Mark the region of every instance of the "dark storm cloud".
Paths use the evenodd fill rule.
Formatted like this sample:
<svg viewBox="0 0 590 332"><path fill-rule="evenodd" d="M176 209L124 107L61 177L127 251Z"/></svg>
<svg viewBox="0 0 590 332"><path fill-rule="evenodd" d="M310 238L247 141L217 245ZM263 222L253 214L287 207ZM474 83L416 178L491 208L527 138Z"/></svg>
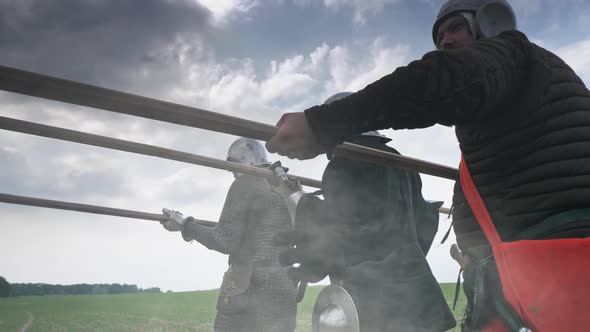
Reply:
<svg viewBox="0 0 590 332"><path fill-rule="evenodd" d="M247 57L257 59L256 65L266 66L269 61L293 56L302 52L310 52L323 43L330 45L342 45L354 40L372 40L377 36L386 36L393 41L402 41L414 48L426 51L432 48L430 40L430 27L438 9L428 1L406 0L392 5L388 5L376 14L367 13L367 24L358 24L353 21L354 9L347 6L340 7L336 10L326 7L322 1L310 1L303 6L287 1L268 2L263 6L256 7L249 15L248 19L236 20L231 31L232 41L216 46L217 54L222 56ZM365 55L366 49L355 49L360 57ZM272 40L272 47L261 47L261 45L268 45ZM262 72L269 68L256 68Z"/></svg>
<svg viewBox="0 0 590 332"><path fill-rule="evenodd" d="M162 67L179 63L188 45L190 56L199 57L199 45L211 32L211 13L205 8L198 5L196 1L180 0L0 0L0 54L1 64L94 84L100 84L115 88L125 88L133 82L155 79L148 72L162 70ZM177 46L180 40L184 41L183 47ZM191 54L190 46L194 47Z"/></svg>
<svg viewBox="0 0 590 332"><path fill-rule="evenodd" d="M192 64L206 62L210 55L210 44L207 40L214 35L211 12L193 0L0 0L0 64L161 99L167 99L171 90L186 83L187 69ZM115 136L135 129L135 136L151 137L160 130L161 123L146 120L139 124L137 118L9 93L0 93L0 114L17 118L79 130L90 121L99 121L107 126L99 134ZM35 153L46 154L45 150L35 149Z"/></svg>

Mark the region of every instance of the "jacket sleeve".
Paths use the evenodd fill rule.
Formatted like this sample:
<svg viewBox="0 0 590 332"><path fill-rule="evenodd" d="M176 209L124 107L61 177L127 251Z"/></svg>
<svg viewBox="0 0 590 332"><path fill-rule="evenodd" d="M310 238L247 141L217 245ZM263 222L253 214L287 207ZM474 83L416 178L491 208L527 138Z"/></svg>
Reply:
<svg viewBox="0 0 590 332"><path fill-rule="evenodd" d="M415 61L404 67L399 67L392 73L369 85L356 93L327 105L315 106L305 111L307 120L314 133L322 144L328 147L341 143L346 138L366 131L389 128L398 129L426 128L435 124L453 125L472 121L500 110L499 106L515 97L523 87L530 64L527 60L532 45L523 33L511 30L496 37L475 42L473 46L456 49L430 52L420 60Z"/></svg>
<svg viewBox="0 0 590 332"><path fill-rule="evenodd" d="M182 231L182 235L185 241L190 241L195 240L199 242L209 249L213 250L226 254L231 254L238 248L243 235L247 227L247 223L251 202L251 189L246 180L241 177L234 181L228 192L219 221L215 227L201 224L191 218L185 222Z"/></svg>

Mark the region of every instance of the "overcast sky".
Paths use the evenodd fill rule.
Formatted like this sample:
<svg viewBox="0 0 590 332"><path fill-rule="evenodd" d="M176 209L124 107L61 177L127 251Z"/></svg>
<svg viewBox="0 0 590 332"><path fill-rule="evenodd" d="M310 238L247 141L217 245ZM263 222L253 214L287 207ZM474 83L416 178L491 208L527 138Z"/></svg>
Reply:
<svg viewBox="0 0 590 332"><path fill-rule="evenodd" d="M0 0L0 65L10 66L274 124L284 112L303 110L340 91L355 91L432 49L431 28L441 0L73 0ZM0 204L0 272L9 282L80 283L128 283L177 291L217 288L227 264L226 256L208 250L198 243L185 243L178 233L169 233L155 222ZM19 134L0 130L0 192L157 213L164 207L182 211L187 216L217 221L227 190L233 179L231 173L202 167ZM0 92L0 115L181 150L224 159L227 148L236 137ZM519 20L519 28L535 42L559 54L589 83L590 77L590 8L585 0L512 0ZM385 132L402 154L452 166L458 165L459 153L453 129L437 126L425 130ZM454 282L458 269L447 253L454 236L444 245L437 244L451 222L441 215L441 226L428 260L439 281ZM425 198L451 202L453 182L423 175ZM282 161L296 174L319 179L327 162L325 156L304 162Z"/></svg>

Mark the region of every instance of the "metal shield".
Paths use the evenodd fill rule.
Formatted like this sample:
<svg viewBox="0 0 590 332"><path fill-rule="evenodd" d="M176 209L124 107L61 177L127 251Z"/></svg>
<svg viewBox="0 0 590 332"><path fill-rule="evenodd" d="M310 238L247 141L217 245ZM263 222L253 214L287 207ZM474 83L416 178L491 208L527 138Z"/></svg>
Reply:
<svg viewBox="0 0 590 332"><path fill-rule="evenodd" d="M343 287L336 285L329 285L320 292L314 306L312 317L312 332L360 332L358 313L355 305L351 296Z"/></svg>

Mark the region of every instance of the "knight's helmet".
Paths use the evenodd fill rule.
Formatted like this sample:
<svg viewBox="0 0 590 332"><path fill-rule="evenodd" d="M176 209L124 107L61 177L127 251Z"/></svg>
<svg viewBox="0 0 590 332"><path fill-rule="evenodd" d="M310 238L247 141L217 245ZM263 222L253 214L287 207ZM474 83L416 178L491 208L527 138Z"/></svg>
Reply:
<svg viewBox="0 0 590 332"><path fill-rule="evenodd" d="M253 139L247 138L239 138L229 147L226 160L229 161L252 166L264 165L269 164L267 157L266 150L262 144L258 141Z"/></svg>
<svg viewBox="0 0 590 332"><path fill-rule="evenodd" d="M342 99L354 93L350 92L344 91L346 92L340 92L333 95L326 99L323 104L326 105L338 100ZM361 136L370 136L377 137L381 138L384 143L388 142L392 140L389 138L377 131L369 131L361 134L363 135Z"/></svg>
<svg viewBox="0 0 590 332"><path fill-rule="evenodd" d="M476 39L493 37L498 35L502 32L517 29L517 21L513 10L509 3L505 0L448 0L442 6L433 26L432 35L435 46L439 48L437 37L438 30L441 23L449 17L453 15L459 14L465 17L469 23L472 32Z"/></svg>

